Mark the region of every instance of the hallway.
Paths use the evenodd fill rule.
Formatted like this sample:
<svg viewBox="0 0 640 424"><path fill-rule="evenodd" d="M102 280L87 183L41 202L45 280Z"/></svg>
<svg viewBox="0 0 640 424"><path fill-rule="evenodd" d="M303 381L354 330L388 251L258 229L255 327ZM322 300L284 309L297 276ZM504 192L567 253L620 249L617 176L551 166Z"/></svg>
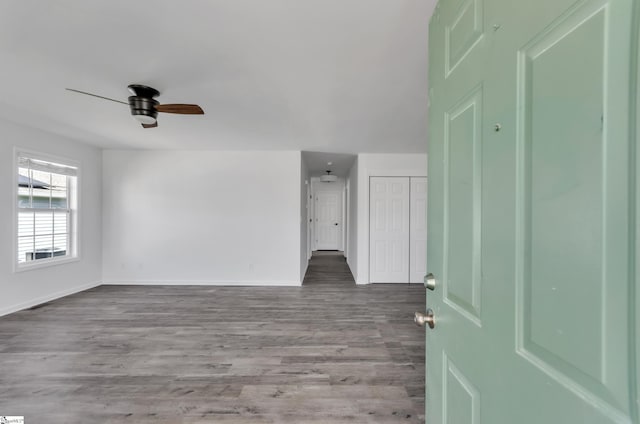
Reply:
<svg viewBox="0 0 640 424"><path fill-rule="evenodd" d="M350 286L354 286L355 282L352 274L341 251L315 251L312 255L303 282L303 286L314 285L320 285L325 286L329 285Z"/></svg>

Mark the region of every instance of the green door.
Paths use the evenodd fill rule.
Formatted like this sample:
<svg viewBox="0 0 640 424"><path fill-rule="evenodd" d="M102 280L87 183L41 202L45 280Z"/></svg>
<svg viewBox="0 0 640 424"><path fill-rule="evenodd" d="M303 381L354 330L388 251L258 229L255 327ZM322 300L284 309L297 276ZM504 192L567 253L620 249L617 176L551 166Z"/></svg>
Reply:
<svg viewBox="0 0 640 424"><path fill-rule="evenodd" d="M430 22L430 96L428 264L435 277L435 289L427 292L427 307L434 310L435 328L426 330L426 424L638 423L637 330L640 326L636 285L637 182L636 131L638 119L638 28L640 2L632 0L441 0Z"/></svg>

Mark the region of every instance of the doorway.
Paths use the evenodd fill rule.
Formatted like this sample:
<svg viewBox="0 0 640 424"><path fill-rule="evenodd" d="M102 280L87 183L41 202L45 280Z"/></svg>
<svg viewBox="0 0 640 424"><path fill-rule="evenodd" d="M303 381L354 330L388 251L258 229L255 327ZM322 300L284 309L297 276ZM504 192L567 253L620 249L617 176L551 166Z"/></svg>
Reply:
<svg viewBox="0 0 640 424"><path fill-rule="evenodd" d="M323 257L314 262L314 258L320 254L330 254L345 262L348 255L352 255L347 237L351 224L349 215L350 203L355 200L347 197L349 182L353 178L352 173L357 156L352 154L316 152L302 152L302 177L307 182L306 201L302 202L301 217L301 224L305 224L301 231L306 231L307 240L300 250L308 249L301 253L302 262L301 267L302 274L310 265L319 265L328 259ZM305 195L304 189L301 195Z"/></svg>
<svg viewBox="0 0 640 424"><path fill-rule="evenodd" d="M341 202L341 191L319 191L315 197L315 213L316 241L315 250L341 250L341 231L342 211Z"/></svg>
<svg viewBox="0 0 640 424"><path fill-rule="evenodd" d="M343 208L344 184L338 181L335 182L327 183L317 182L314 186L314 216L313 221L315 230L314 251L343 251Z"/></svg>

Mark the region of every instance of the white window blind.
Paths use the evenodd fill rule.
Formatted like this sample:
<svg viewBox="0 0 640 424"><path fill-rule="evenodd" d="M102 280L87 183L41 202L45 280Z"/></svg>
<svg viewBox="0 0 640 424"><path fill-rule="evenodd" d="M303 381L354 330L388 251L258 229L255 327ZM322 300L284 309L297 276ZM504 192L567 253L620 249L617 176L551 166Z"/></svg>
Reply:
<svg viewBox="0 0 640 424"><path fill-rule="evenodd" d="M27 168L33 170L70 176L77 176L77 167L41 160L20 156L18 159L18 167Z"/></svg>
<svg viewBox="0 0 640 424"><path fill-rule="evenodd" d="M18 171L17 204L17 265L27 265L34 262L52 261L75 256L75 214L77 210L77 167L31 157L20 153L17 158Z"/></svg>

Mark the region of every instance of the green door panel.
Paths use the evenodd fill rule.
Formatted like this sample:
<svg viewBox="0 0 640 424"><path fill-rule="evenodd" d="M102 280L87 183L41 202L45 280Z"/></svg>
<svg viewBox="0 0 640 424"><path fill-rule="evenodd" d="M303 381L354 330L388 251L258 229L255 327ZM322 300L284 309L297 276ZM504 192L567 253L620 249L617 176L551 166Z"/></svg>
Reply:
<svg viewBox="0 0 640 424"><path fill-rule="evenodd" d="M452 210L457 211L454 226L445 221L444 226L445 263L443 269L443 296L450 305L480 325L480 289L481 285L480 264L480 200L481 180L480 176L481 164L481 135L482 91L480 86L445 113L444 146L444 198L445 220L449 217ZM449 265L448 257L462 258L458 261Z"/></svg>
<svg viewBox="0 0 640 424"><path fill-rule="evenodd" d="M436 329L427 330L426 423L638 423L636 310L635 265L636 203L631 203L636 189L636 130L638 119L637 67L639 7L633 0L441 0L430 21L428 259L429 271L436 275L436 291L427 293L427 306L435 310Z"/></svg>

